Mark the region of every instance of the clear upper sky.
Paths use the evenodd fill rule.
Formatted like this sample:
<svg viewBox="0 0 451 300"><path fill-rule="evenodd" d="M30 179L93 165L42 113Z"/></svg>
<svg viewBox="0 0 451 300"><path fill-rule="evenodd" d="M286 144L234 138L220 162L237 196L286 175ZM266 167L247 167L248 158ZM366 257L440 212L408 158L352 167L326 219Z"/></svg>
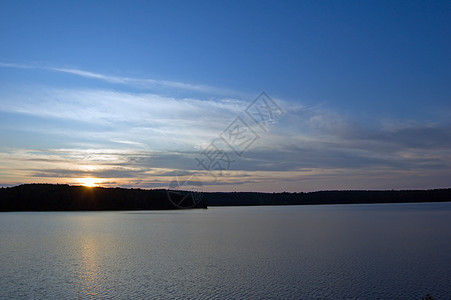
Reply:
<svg viewBox="0 0 451 300"><path fill-rule="evenodd" d="M451 167L451 1L8 1L0 0L0 185L6 186L31 182L85 184L94 182L104 186L143 187L167 187L177 173L195 174L206 190L235 191L308 191L326 189L389 189L450 187ZM244 110L264 90L279 108L265 128L257 125ZM232 141L230 132L248 132ZM216 158L205 166L207 154Z"/></svg>

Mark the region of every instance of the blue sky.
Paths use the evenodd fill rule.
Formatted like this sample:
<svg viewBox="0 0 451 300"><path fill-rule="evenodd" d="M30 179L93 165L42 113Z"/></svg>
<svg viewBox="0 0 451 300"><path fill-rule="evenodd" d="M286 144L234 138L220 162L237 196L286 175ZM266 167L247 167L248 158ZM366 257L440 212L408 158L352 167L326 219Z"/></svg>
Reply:
<svg viewBox="0 0 451 300"><path fill-rule="evenodd" d="M148 188L166 187L176 174L194 174L208 191L308 191L328 189L401 189L449 187L451 172L451 4L447 1L87 1L7 1L0 0L0 185L7 186L30 182L83 184L85 178L94 178L99 185ZM244 111L264 90L283 112L264 128L253 122ZM221 138L237 117L245 122L247 131L259 137L239 157ZM231 161L219 171L205 170L196 159L204 155L212 141Z"/></svg>

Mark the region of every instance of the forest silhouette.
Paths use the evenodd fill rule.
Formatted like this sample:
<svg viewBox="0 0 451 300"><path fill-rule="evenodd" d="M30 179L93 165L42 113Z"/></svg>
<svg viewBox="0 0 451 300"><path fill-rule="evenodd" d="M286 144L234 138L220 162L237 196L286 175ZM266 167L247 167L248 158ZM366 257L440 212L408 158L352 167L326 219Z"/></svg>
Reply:
<svg viewBox="0 0 451 300"><path fill-rule="evenodd" d="M178 191L174 194L171 190L159 189L135 189L92 187L46 184L26 184L13 187L0 188L0 211L40 211L129 210L165 210L185 208L207 208L207 206L240 206L263 205L304 205L337 204L390 203L433 202L442 202L451 201L451 189L384 191L324 191L304 193L290 193L286 192L278 193L242 192L204 192L200 198L195 199L190 192Z"/></svg>

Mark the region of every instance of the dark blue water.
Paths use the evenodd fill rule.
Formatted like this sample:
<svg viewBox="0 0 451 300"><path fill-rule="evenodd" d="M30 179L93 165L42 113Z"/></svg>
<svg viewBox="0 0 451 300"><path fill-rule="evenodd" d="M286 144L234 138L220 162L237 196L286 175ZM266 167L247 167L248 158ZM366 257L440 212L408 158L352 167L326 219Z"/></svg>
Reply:
<svg viewBox="0 0 451 300"><path fill-rule="evenodd" d="M229 207L200 210L153 212L28 212L0 213L0 299L73 299L77 298L108 299L142 298L149 299L204 299L208 298L297 299L420 299L429 293L436 299L451 299L451 203L433 204L397 204L266 207Z"/></svg>

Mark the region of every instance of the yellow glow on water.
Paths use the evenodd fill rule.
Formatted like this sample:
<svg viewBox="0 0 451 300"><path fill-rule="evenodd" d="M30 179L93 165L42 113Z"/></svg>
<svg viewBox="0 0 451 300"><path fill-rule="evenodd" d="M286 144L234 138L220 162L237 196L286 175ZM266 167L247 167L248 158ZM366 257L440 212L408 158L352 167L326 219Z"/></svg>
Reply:
<svg viewBox="0 0 451 300"><path fill-rule="evenodd" d="M82 178L78 179L79 183L84 186L87 187L97 187L100 181L102 181L97 178L93 178L89 177L90 178Z"/></svg>
<svg viewBox="0 0 451 300"><path fill-rule="evenodd" d="M85 294L93 298L99 298L99 293L102 288L101 271L98 260L99 260L99 244L95 238L89 236L85 236L80 239L81 253L81 267L79 275L82 281L82 285L81 287Z"/></svg>

